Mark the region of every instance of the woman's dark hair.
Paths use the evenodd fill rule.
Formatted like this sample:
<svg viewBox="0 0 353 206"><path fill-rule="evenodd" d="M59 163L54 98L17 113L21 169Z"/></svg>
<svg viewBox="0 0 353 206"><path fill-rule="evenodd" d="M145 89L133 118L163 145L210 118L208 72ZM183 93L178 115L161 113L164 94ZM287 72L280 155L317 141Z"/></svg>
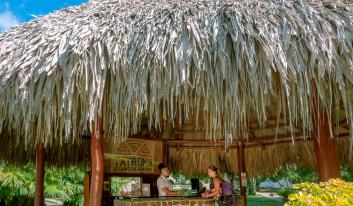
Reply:
<svg viewBox="0 0 353 206"><path fill-rule="evenodd" d="M167 167L164 163L160 163L158 166L158 167L160 171L165 168L167 168Z"/></svg>
<svg viewBox="0 0 353 206"><path fill-rule="evenodd" d="M208 169L210 169L210 170L215 172L218 173L218 168L214 166L209 166Z"/></svg>

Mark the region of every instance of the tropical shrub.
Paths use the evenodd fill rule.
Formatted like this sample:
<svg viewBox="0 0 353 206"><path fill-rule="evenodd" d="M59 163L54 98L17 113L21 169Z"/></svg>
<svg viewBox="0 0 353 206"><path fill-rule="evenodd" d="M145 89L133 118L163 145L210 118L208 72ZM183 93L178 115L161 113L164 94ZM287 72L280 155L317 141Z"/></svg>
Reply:
<svg viewBox="0 0 353 206"><path fill-rule="evenodd" d="M292 188L284 187L282 188L281 188L277 191L276 192L277 194L285 198L289 198L287 197L294 192L294 189Z"/></svg>
<svg viewBox="0 0 353 206"><path fill-rule="evenodd" d="M248 178L247 181L247 194L252 195L256 195L257 189L257 182L255 177L251 177L253 178Z"/></svg>
<svg viewBox="0 0 353 206"><path fill-rule="evenodd" d="M19 205L24 206L29 205L33 205L34 189L34 179L33 165L28 164L21 168L15 166L3 165L0 171L0 199L4 200L7 205Z"/></svg>
<svg viewBox="0 0 353 206"><path fill-rule="evenodd" d="M353 171L352 167L350 167L346 165L342 165L340 170L341 172L341 178L346 181L353 182Z"/></svg>
<svg viewBox="0 0 353 206"><path fill-rule="evenodd" d="M35 188L35 174L34 165L30 163L24 166L20 166L6 165L0 162L0 199L5 201L6 205L16 206L19 205L24 206L29 205L33 205L33 201ZM87 170L87 167L69 167L67 168L45 167L44 195L48 198L57 198L62 200L66 206L77 205L83 205L83 180Z"/></svg>
<svg viewBox="0 0 353 206"><path fill-rule="evenodd" d="M294 185L293 187L297 190L294 194L290 194L288 197L290 201L284 205L289 206L332 206L349 206L353 205L353 182L346 182L340 179L332 179L327 182L313 183L308 182Z"/></svg>
<svg viewBox="0 0 353 206"><path fill-rule="evenodd" d="M302 166L298 166L294 164L290 164L283 167L278 168L275 174L272 179L273 181L277 181L283 178L287 179L291 184L306 182L317 182L318 179L317 174L315 171L308 168Z"/></svg>

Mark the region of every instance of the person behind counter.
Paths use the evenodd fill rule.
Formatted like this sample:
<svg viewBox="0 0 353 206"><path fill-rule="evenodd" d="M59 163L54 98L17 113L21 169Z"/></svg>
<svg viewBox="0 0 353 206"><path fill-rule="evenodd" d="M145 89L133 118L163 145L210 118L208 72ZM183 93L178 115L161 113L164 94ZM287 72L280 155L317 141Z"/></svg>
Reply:
<svg viewBox="0 0 353 206"><path fill-rule="evenodd" d="M158 167L160 171L160 176L157 180L157 184L159 195L160 197L169 196L179 196L183 194L180 192L175 192L171 191L172 184L169 182L167 178L169 177L169 170L167 166L162 163L161 162L158 166Z"/></svg>
<svg viewBox="0 0 353 206"><path fill-rule="evenodd" d="M215 166L211 166L209 167L208 168L208 174L212 179L210 186L210 190L208 190L201 194L203 198L215 198L216 200L217 205L219 205L232 206L236 204L235 195L233 191L233 185L230 183L221 179L218 172L217 168Z"/></svg>

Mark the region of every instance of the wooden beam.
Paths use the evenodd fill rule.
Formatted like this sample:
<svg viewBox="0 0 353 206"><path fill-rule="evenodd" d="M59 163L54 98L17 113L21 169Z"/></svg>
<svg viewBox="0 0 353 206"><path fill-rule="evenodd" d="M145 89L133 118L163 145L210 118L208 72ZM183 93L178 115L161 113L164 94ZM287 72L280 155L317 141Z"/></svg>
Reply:
<svg viewBox="0 0 353 206"><path fill-rule="evenodd" d="M318 94L317 89L315 82L312 83L313 92L311 105L312 107L312 111L313 132L312 136L314 146L315 154L317 161L317 167L319 179L321 181L326 181L332 178L340 178L340 169L337 157L335 142L335 139L330 137L330 126L327 112L321 102L320 98Z"/></svg>
<svg viewBox="0 0 353 206"><path fill-rule="evenodd" d="M168 140L165 142L169 145L174 144L203 144L201 145L206 144L206 145L213 144L224 144L224 140L215 140L217 141L209 140ZM235 139L235 141L233 143L237 141Z"/></svg>
<svg viewBox="0 0 353 206"><path fill-rule="evenodd" d="M351 130L350 129L348 124L341 124L343 125L339 125L339 127L347 130Z"/></svg>
<svg viewBox="0 0 353 206"><path fill-rule="evenodd" d="M266 141L274 141L284 139L291 138L291 136L290 131L287 131L283 134L277 134L277 136L273 135L267 136L255 136L257 137L248 141L248 142L251 141L259 141L257 140ZM302 134L297 132L298 133L294 133L293 135L296 139L304 137L303 136Z"/></svg>
<svg viewBox="0 0 353 206"><path fill-rule="evenodd" d="M218 140L200 140L202 139L194 140L187 140L183 139L185 140L167 140L167 144L169 145L178 144L190 144L205 145L209 145L224 144L224 139ZM281 141L281 140L290 138L291 141L291 136L288 136L288 134L279 134L281 135L277 135L277 139L274 138L276 137L272 136L266 136L258 137L247 140L243 140L245 144L252 144L250 143L258 144L259 141L266 143L268 141L274 142L277 140L277 141ZM296 133L293 135L297 138L294 139L299 139L303 137L300 133ZM234 139L232 145L236 145L237 143L240 139Z"/></svg>
<svg viewBox="0 0 353 206"><path fill-rule="evenodd" d="M208 133L218 133L222 136L223 132L218 130L214 131L208 131L205 129L201 129L206 127L205 126L204 124L177 124L174 133L176 135L189 134ZM273 129L277 128L277 123L273 124L269 124L266 126L255 127L251 127L250 125L253 124L257 123L257 121L253 121L248 123L249 127L249 132L251 132L255 137L254 131L260 131L269 129ZM339 126L345 129L349 129L349 127L347 124L347 120L343 120L339 122ZM278 128L285 129L287 128L285 127L289 127L289 124L281 123L278 126ZM266 120L266 122L271 121L277 120L277 117L271 117ZM183 126L185 128L201 128L197 130L182 130ZM280 121L283 121L283 117L282 115ZM299 128L298 127L294 127L294 128L299 130Z"/></svg>
<svg viewBox="0 0 353 206"><path fill-rule="evenodd" d="M277 125L276 124L272 125L273 124L262 127L255 127L253 128L249 127L249 131L261 131L271 129L276 129L277 127ZM289 124L285 124L281 123L278 126L278 128L287 129L285 128L289 127ZM297 129L299 128L295 127L293 128Z"/></svg>
<svg viewBox="0 0 353 206"><path fill-rule="evenodd" d="M347 119L343 119L345 120L341 120L339 123L339 125L346 125L348 123Z"/></svg>
<svg viewBox="0 0 353 206"><path fill-rule="evenodd" d="M205 133L220 133L218 134L223 135L223 132L221 131L215 131L199 130L178 130L174 131L175 136L176 135L185 134L190 134Z"/></svg>
<svg viewBox="0 0 353 206"><path fill-rule="evenodd" d="M42 143L38 143L36 147L36 171L35 188L35 192L34 205L37 206L43 206L44 204L44 187L45 167L45 161L44 144Z"/></svg>
<svg viewBox="0 0 353 206"><path fill-rule="evenodd" d="M242 202L242 206L247 206L246 192L246 188L245 185L242 184L242 179L241 174L244 173L246 174L244 156L244 144L240 141L238 144L238 148L237 152L238 156L238 166L239 174L240 184L239 184L241 196Z"/></svg>
<svg viewBox="0 0 353 206"><path fill-rule="evenodd" d="M100 116L96 121L93 122L92 126L91 149L91 154L92 174L91 178L90 197L89 205L92 206L100 206L102 201L103 178L104 174L104 163L103 140L103 120Z"/></svg>
<svg viewBox="0 0 353 206"><path fill-rule="evenodd" d="M176 130L175 129L174 134L181 134L198 133L218 133L223 134L223 132L221 131L216 130L214 131L207 131L206 129L192 130L184 130L180 129L182 130ZM274 129L277 128L277 125L275 124L276 125L271 125L273 124L262 127L257 127L251 128L249 125L249 131L253 131L251 132L257 131L261 131L270 129ZM278 129L279 128L284 129L286 129L290 125L281 123L281 124L278 125ZM296 126L295 129L298 129Z"/></svg>
<svg viewBox="0 0 353 206"><path fill-rule="evenodd" d="M206 125L204 124L194 124L190 123L178 124L177 122L176 127L176 128L189 127L200 127L198 128L206 127ZM273 121L276 120L277 122L277 117L275 116L273 117L271 117L267 118L265 122ZM250 121L246 124L250 125L252 124L256 124L259 122L257 121ZM281 121L285 120L283 119L284 115L282 113L280 116L280 121Z"/></svg>
<svg viewBox="0 0 353 206"><path fill-rule="evenodd" d="M201 134L206 133L223 135L223 131L218 130L212 131L207 131L206 129L192 130L184 130L180 129L182 130L176 130L175 129L174 134L178 135L183 134ZM250 132L252 136L256 137L255 133L254 132L258 131L262 131L272 129L276 129L277 127L277 125L269 125L265 127L249 127L249 134ZM287 126L289 129L289 125L280 123L278 126L279 129L287 129ZM299 130L297 127L294 127L294 129Z"/></svg>
<svg viewBox="0 0 353 206"><path fill-rule="evenodd" d="M224 150L224 144L221 140L216 144L215 145L212 141L208 141L209 143L201 141L196 141L192 142L192 141L184 143L183 144L181 140L179 140L178 144L173 143L169 144L168 148L175 148L180 149L187 148L185 149L196 148L203 148L219 150ZM245 148L247 148L262 147L263 149L267 146L271 146L276 144L291 143L292 143L292 139L291 137L287 137L285 138L281 138L277 140L257 141L247 142L243 142ZM312 137L308 136L304 138L304 136L298 136L295 138L295 142L297 142L308 141L306 142L312 141ZM349 137L349 133L344 133L337 135L337 138L345 138ZM227 148L230 149L237 149L237 147L234 142L234 144ZM189 145L184 145L184 144L188 144Z"/></svg>
<svg viewBox="0 0 353 206"><path fill-rule="evenodd" d="M167 143L166 142L165 140L163 143L163 152L164 158L163 160L164 164L168 165L169 155L169 148Z"/></svg>
<svg viewBox="0 0 353 206"><path fill-rule="evenodd" d="M87 174L84 177L84 206L89 206L89 202L90 186L90 176L91 175Z"/></svg>

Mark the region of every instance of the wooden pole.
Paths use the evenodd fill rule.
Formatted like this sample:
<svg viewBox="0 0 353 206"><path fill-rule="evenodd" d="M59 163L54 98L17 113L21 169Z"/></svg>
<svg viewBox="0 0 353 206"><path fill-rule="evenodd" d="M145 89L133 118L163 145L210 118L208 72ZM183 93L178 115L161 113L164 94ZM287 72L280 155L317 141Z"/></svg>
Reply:
<svg viewBox="0 0 353 206"><path fill-rule="evenodd" d="M35 192L34 205L37 206L43 206L44 204L44 185L45 165L44 143L39 143L36 147L36 171L35 188Z"/></svg>
<svg viewBox="0 0 353 206"><path fill-rule="evenodd" d="M247 206L246 192L246 188L245 185L242 184L242 180L241 173L246 173L245 170L244 152L244 145L240 140L238 143L237 155L238 153L238 165L239 175L240 183L239 183L242 202L242 206Z"/></svg>
<svg viewBox="0 0 353 206"><path fill-rule="evenodd" d="M317 94L316 86L314 84L313 101L312 121L313 123L313 141L315 153L317 161L317 168L319 179L319 181L326 181L332 178L336 178L340 177L340 170L338 161L337 156L335 144L335 139L330 138L330 126L327 112L321 103Z"/></svg>
<svg viewBox="0 0 353 206"><path fill-rule="evenodd" d="M163 162L167 165L168 165L169 155L169 148L167 143L165 141L164 143L164 148L163 151L164 153L163 156L164 154L164 158Z"/></svg>
<svg viewBox="0 0 353 206"><path fill-rule="evenodd" d="M92 174L91 178L90 197L89 206L100 206L102 201L103 175L104 177L104 164L103 141L103 122L102 118L98 118L97 121L93 122L92 128L91 145L91 154Z"/></svg>
<svg viewBox="0 0 353 206"><path fill-rule="evenodd" d="M89 201L90 185L90 178L89 174L88 174L84 176L84 206L89 206Z"/></svg>

